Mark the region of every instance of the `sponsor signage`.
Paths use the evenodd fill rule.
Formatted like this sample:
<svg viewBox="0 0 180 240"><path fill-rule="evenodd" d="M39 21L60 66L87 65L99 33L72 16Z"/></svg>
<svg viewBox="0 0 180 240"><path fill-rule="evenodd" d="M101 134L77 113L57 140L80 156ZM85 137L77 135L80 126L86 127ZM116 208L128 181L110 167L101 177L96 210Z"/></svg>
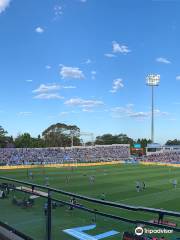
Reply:
<svg viewBox="0 0 180 240"><path fill-rule="evenodd" d="M135 144L134 145L135 150L136 149L140 149L141 148L141 144L137 143Z"/></svg>

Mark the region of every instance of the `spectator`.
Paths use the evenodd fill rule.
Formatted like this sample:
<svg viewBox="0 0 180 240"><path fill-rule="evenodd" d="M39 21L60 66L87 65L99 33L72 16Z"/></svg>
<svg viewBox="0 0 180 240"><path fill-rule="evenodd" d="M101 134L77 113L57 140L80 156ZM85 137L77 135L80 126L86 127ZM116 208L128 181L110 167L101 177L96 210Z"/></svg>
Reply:
<svg viewBox="0 0 180 240"><path fill-rule="evenodd" d="M74 148L69 147L65 148L3 148L5 149L0 148L0 165L20 165L24 164L28 165L37 164L50 164L63 163L86 162L110 161L119 160L128 158L130 153L129 145L124 144L118 144L116 145L100 145L84 147L72 147Z"/></svg>

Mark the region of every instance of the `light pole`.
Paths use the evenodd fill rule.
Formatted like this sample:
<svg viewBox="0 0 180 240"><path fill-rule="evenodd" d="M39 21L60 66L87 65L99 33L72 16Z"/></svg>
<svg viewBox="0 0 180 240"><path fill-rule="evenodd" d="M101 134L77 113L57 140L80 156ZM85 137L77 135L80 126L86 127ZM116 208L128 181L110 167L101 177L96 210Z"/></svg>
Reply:
<svg viewBox="0 0 180 240"><path fill-rule="evenodd" d="M75 146L74 145L74 135L72 133L71 138L71 147Z"/></svg>
<svg viewBox="0 0 180 240"><path fill-rule="evenodd" d="M146 84L151 87L152 91L152 100L151 105L152 103L151 110L151 140L153 144L154 142L154 87L159 85L160 79L160 75L156 74L151 74L147 76L146 79Z"/></svg>

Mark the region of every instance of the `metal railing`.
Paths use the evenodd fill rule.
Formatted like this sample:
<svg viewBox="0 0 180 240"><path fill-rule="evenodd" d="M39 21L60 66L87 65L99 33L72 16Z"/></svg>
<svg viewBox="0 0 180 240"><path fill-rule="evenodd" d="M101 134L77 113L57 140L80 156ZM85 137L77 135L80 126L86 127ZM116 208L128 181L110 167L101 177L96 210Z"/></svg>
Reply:
<svg viewBox="0 0 180 240"><path fill-rule="evenodd" d="M47 240L52 240L51 235L52 229L51 218L52 202L56 202L65 205L82 210L83 211L95 214L95 216L98 215L108 218L128 223L137 224L135 225L141 224L153 227L157 227L163 229L170 229L176 232L180 232L180 228L174 226L170 226L162 224L154 223L148 221L136 219L131 219L108 213L80 205L73 204L64 200L58 198L64 196L73 197L90 203L94 203L101 206L105 206L112 207L118 209L124 209L128 211L135 212L140 212L158 214L163 213L164 215L176 217L180 219L180 212L161 210L163 209L148 208L140 206L134 206L107 201L97 199L73 193L42 185L27 182L15 179L4 177L0 177L0 180L2 180L12 184L10 187L12 190L38 196L47 199L47 211L46 232ZM28 190L23 187L19 188L14 184L20 184L24 186L29 186L32 190ZM47 195L36 192L40 189L46 191ZM59 196L55 198L52 195L54 193Z"/></svg>

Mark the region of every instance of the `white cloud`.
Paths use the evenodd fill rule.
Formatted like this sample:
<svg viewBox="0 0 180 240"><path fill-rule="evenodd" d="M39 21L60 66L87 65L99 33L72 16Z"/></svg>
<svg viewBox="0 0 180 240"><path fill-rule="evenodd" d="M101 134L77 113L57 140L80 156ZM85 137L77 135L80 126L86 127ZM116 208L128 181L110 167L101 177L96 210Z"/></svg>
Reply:
<svg viewBox="0 0 180 240"><path fill-rule="evenodd" d="M90 59L88 59L83 63L87 64L91 64L92 62L92 60Z"/></svg>
<svg viewBox="0 0 180 240"><path fill-rule="evenodd" d="M127 106L125 107L129 108L129 109L134 107L134 104L130 103L125 105Z"/></svg>
<svg viewBox="0 0 180 240"><path fill-rule="evenodd" d="M41 84L38 88L32 91L34 93L46 93L51 91L55 91L60 89L60 85L54 84L47 85L43 84Z"/></svg>
<svg viewBox="0 0 180 240"><path fill-rule="evenodd" d="M27 78L26 82L32 82L34 80L28 79Z"/></svg>
<svg viewBox="0 0 180 240"><path fill-rule="evenodd" d="M133 112L135 113L130 113L128 116L132 118L144 118L149 117L149 113L147 112Z"/></svg>
<svg viewBox="0 0 180 240"><path fill-rule="evenodd" d="M0 0L0 15L3 11L7 10L6 9L9 5L11 0Z"/></svg>
<svg viewBox="0 0 180 240"><path fill-rule="evenodd" d="M91 78L92 80L96 79L96 76L97 72L93 70L91 72Z"/></svg>
<svg viewBox="0 0 180 240"><path fill-rule="evenodd" d="M117 80L116 78L113 82L112 90L109 91L112 93L116 93L119 89L124 87L124 84L122 82L123 80L119 78Z"/></svg>
<svg viewBox="0 0 180 240"><path fill-rule="evenodd" d="M75 89L77 87L75 86L62 86L63 89Z"/></svg>
<svg viewBox="0 0 180 240"><path fill-rule="evenodd" d="M63 79L69 78L67 79L84 79L85 77L82 71L81 69L80 71L80 69L76 67L72 67L64 66L61 65L61 67L60 74Z"/></svg>
<svg viewBox="0 0 180 240"><path fill-rule="evenodd" d="M19 114L17 115L23 116L27 117L25 116L31 116L32 114L32 112L24 111L23 112L19 112Z"/></svg>
<svg viewBox="0 0 180 240"><path fill-rule="evenodd" d="M116 55L111 53L107 53L103 55L106 57L111 58L117 57L116 56Z"/></svg>
<svg viewBox="0 0 180 240"><path fill-rule="evenodd" d="M68 115L70 113L68 112L61 112L59 115L62 117L64 117Z"/></svg>
<svg viewBox="0 0 180 240"><path fill-rule="evenodd" d="M118 43L115 41L112 42L113 53L123 53L127 54L128 53L132 51L127 47L129 46L123 45L122 45Z"/></svg>
<svg viewBox="0 0 180 240"><path fill-rule="evenodd" d="M111 109L112 113L112 117L115 118L128 118L126 117L131 118L143 118L143 119L150 116L149 115L149 114L145 112L134 112L134 110L133 109L128 107L128 106L124 107L116 107Z"/></svg>
<svg viewBox="0 0 180 240"><path fill-rule="evenodd" d="M156 61L160 63L169 64L171 63L169 60L163 57L158 57L160 58L156 58Z"/></svg>
<svg viewBox="0 0 180 240"><path fill-rule="evenodd" d="M130 116L128 115L133 113L133 106L135 105L131 104L128 104L124 107L115 107L111 109L111 112L114 114L111 116L116 117L124 117L128 116Z"/></svg>
<svg viewBox="0 0 180 240"><path fill-rule="evenodd" d="M53 99L61 99L65 98L61 96L57 93L43 93L39 94L33 97L36 99L48 99L46 100Z"/></svg>
<svg viewBox="0 0 180 240"><path fill-rule="evenodd" d="M41 84L38 88L32 91L34 93L40 94L49 93L56 91L60 90L61 89L74 89L77 87L75 86L63 86L55 84ZM49 96L52 97L54 96L54 98L57 98L55 97L60 95L56 92L55 95L50 94L47 96L48 95L39 95L41 96L37 95L39 96L34 98L46 98L46 97L48 98ZM60 97L57 97L58 98Z"/></svg>
<svg viewBox="0 0 180 240"><path fill-rule="evenodd" d="M41 27L38 27L34 30L38 33L43 33L44 31L45 30Z"/></svg>
<svg viewBox="0 0 180 240"><path fill-rule="evenodd" d="M169 121L177 121L177 119L175 118L169 118Z"/></svg>
<svg viewBox="0 0 180 240"><path fill-rule="evenodd" d="M83 108L82 111L85 112L95 112L90 108Z"/></svg>
<svg viewBox="0 0 180 240"><path fill-rule="evenodd" d="M151 111L143 112L145 111L140 111L136 112L134 109L134 105L132 104L128 104L124 107L115 107L111 109L113 119L114 118L128 118L145 119L151 117ZM169 114L168 112L164 112L159 110L160 109L155 109L154 112L155 116L158 117L168 116Z"/></svg>
<svg viewBox="0 0 180 240"><path fill-rule="evenodd" d="M92 70L91 73L92 75L96 75L98 73L96 71Z"/></svg>
<svg viewBox="0 0 180 240"><path fill-rule="evenodd" d="M55 5L54 8L54 13L55 17L58 17L63 14L63 9L61 5Z"/></svg>
<svg viewBox="0 0 180 240"><path fill-rule="evenodd" d="M176 75L176 80L180 80L180 75L178 75L177 77Z"/></svg>
<svg viewBox="0 0 180 240"><path fill-rule="evenodd" d="M100 106L104 104L102 101L98 100L87 100L80 98L72 98L66 101L65 102L64 104L71 106L76 106L81 107L87 109Z"/></svg>
<svg viewBox="0 0 180 240"><path fill-rule="evenodd" d="M47 65L44 67L48 70L52 68L50 65Z"/></svg>
<svg viewBox="0 0 180 240"><path fill-rule="evenodd" d="M155 109L154 112L155 116L166 116L170 114L167 112L162 111L158 109Z"/></svg>
<svg viewBox="0 0 180 240"><path fill-rule="evenodd" d="M32 91L34 93L39 95L34 96L35 99L63 99L64 97L58 94L60 93L56 92L61 89L73 89L77 87L73 86L64 86L58 85L54 83L55 84L42 84L36 89Z"/></svg>

